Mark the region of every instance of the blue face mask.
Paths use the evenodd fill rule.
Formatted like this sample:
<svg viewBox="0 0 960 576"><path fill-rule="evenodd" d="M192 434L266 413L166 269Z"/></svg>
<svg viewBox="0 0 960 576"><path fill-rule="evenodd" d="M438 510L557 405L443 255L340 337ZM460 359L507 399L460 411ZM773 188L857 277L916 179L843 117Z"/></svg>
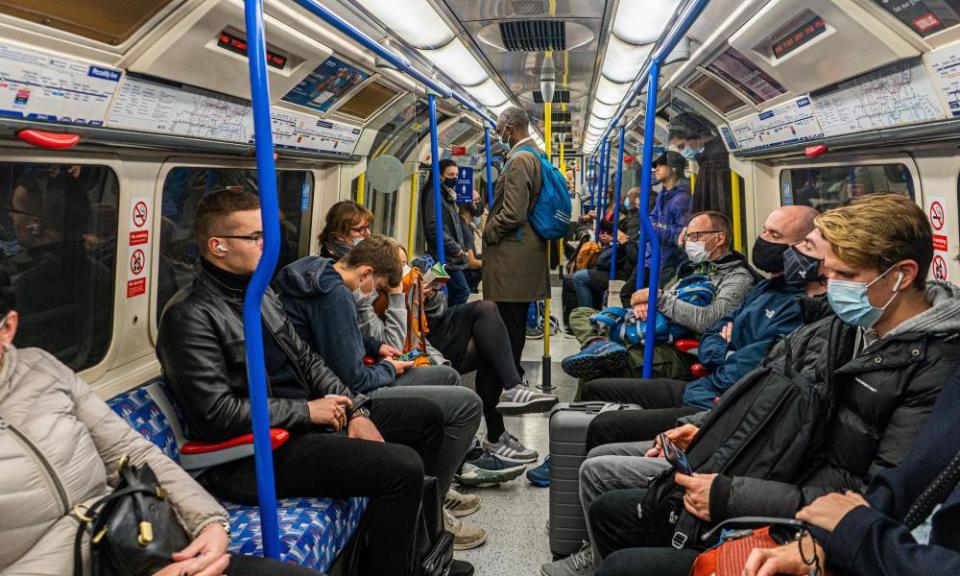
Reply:
<svg viewBox="0 0 960 576"><path fill-rule="evenodd" d="M681 152L681 154L685 159L690 160L694 160L702 153L703 149L696 149L690 146L686 146Z"/></svg>
<svg viewBox="0 0 960 576"><path fill-rule="evenodd" d="M828 281L827 296L830 306L841 320L846 324L867 329L871 327L880 319L887 308L898 295L903 278L903 272L899 272L897 281L893 289L893 294L882 307L873 306L870 302L868 296L868 289L887 274L894 267L892 266L870 283L836 280L832 279Z"/></svg>

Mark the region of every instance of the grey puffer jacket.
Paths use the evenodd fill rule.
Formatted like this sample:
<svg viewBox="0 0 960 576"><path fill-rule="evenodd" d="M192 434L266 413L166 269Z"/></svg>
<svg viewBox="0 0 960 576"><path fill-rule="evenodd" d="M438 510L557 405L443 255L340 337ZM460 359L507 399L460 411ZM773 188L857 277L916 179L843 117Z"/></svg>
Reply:
<svg viewBox="0 0 960 576"><path fill-rule="evenodd" d="M209 523L227 521L227 512L184 471L119 417L75 374L51 355L35 347L18 350L11 346L4 351L0 375L0 517L0 571L4 576L25 575L67 575L73 571L73 542L78 524L70 512L75 505L88 504L109 493L116 478L117 463L123 455L128 455L133 465L149 464L165 488L179 520L190 536L194 537Z"/></svg>
<svg viewBox="0 0 960 576"><path fill-rule="evenodd" d="M791 517L801 508L826 493L848 490L859 490L881 471L897 466L903 461L928 416L944 384L960 366L960 289L948 283L929 283L925 294L931 308L898 326L884 337L869 344L854 356L860 337L858 328L851 327L832 316L798 330L779 343L767 356L765 363L784 363L787 345L792 352L793 370L814 384L829 383L833 406L824 450L811 461L809 471L793 485L754 478L718 476L712 486L710 498L711 520L716 521L739 516L766 516ZM828 365L839 367L830 375L826 373Z"/></svg>
<svg viewBox="0 0 960 576"><path fill-rule="evenodd" d="M740 307L744 299L754 285L756 278L748 265L744 256L734 251L716 261L695 265L688 262L680 266L676 275L666 287L668 288L684 277L694 274L706 274L717 289L713 299L706 307L683 301L667 289L662 290L657 301L658 311L662 312L668 319L697 333L703 333L721 318L731 314Z"/></svg>

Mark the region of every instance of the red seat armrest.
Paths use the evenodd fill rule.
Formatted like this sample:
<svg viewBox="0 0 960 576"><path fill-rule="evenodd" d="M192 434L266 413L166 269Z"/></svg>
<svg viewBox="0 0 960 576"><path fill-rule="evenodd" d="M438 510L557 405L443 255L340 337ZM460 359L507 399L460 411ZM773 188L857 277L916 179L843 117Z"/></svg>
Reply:
<svg viewBox="0 0 960 576"><path fill-rule="evenodd" d="M698 348L699 345L699 341L695 339L678 339L673 342L674 347L680 351L685 353L691 350Z"/></svg>
<svg viewBox="0 0 960 576"><path fill-rule="evenodd" d="M702 378L709 375L710 373L701 363L695 363L690 366L690 374L696 378Z"/></svg>
<svg viewBox="0 0 960 576"><path fill-rule="evenodd" d="M376 361L373 357L369 356L364 356L363 358L363 362L364 366L370 366L375 365Z"/></svg>
<svg viewBox="0 0 960 576"><path fill-rule="evenodd" d="M190 455L207 454L241 446L253 444L253 434L251 433L221 442L211 443L192 441L185 442L180 448L181 455ZM270 431L271 446L274 451L284 444L290 437L289 433L286 429L273 428Z"/></svg>

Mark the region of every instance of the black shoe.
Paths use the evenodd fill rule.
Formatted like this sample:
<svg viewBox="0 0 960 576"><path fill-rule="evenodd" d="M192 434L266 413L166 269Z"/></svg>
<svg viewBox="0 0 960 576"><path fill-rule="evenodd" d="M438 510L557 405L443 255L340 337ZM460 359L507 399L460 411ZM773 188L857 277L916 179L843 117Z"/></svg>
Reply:
<svg viewBox="0 0 960 576"><path fill-rule="evenodd" d="M469 563L461 560L453 559L451 563L449 572L448 573L449 576L473 576L474 572L474 567Z"/></svg>

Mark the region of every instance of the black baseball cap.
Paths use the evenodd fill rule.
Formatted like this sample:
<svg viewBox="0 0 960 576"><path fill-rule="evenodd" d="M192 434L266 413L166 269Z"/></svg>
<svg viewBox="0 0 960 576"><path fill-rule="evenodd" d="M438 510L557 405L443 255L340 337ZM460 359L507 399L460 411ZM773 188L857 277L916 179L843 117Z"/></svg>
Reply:
<svg viewBox="0 0 960 576"><path fill-rule="evenodd" d="M679 153L672 151L666 151L658 157L653 160L652 166L665 165L674 168L682 175L686 169L687 163L686 159Z"/></svg>

